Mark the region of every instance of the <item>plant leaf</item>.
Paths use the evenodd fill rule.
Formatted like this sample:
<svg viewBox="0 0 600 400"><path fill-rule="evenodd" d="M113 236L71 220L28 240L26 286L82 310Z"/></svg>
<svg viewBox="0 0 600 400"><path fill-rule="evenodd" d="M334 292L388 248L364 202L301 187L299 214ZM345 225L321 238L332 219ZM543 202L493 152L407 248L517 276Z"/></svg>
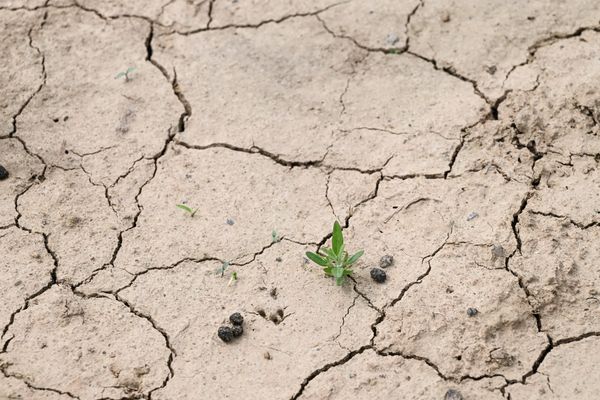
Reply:
<svg viewBox="0 0 600 400"><path fill-rule="evenodd" d="M129 67L126 72L126 74L127 74L134 71L136 68L134 67Z"/></svg>
<svg viewBox="0 0 600 400"><path fill-rule="evenodd" d="M337 278L340 278L344 276L344 269L339 267L334 267L332 273L333 271L333 276Z"/></svg>
<svg viewBox="0 0 600 400"><path fill-rule="evenodd" d="M332 267L325 267L324 270L325 274L329 276L333 276L332 271Z"/></svg>
<svg viewBox="0 0 600 400"><path fill-rule="evenodd" d="M332 249L326 247L322 247L321 250L322 251L329 257L334 259L337 258L335 253L334 253Z"/></svg>
<svg viewBox="0 0 600 400"><path fill-rule="evenodd" d="M364 253L364 251L362 250L360 250L349 258L346 263L346 265L351 265L359 259Z"/></svg>
<svg viewBox="0 0 600 400"><path fill-rule="evenodd" d="M327 266L327 261L320 256L315 253L311 252L306 252L306 257L317 264L324 267Z"/></svg>
<svg viewBox="0 0 600 400"><path fill-rule="evenodd" d="M193 215L194 213L195 215L195 211L191 208L183 204L178 204L175 206Z"/></svg>
<svg viewBox="0 0 600 400"><path fill-rule="evenodd" d="M332 249L335 254L338 255L343 244L343 239L342 230L340 225L336 220L333 226L332 243Z"/></svg>
<svg viewBox="0 0 600 400"><path fill-rule="evenodd" d="M118 79L126 75L125 74L124 72L123 72L118 73L115 77L115 79Z"/></svg>

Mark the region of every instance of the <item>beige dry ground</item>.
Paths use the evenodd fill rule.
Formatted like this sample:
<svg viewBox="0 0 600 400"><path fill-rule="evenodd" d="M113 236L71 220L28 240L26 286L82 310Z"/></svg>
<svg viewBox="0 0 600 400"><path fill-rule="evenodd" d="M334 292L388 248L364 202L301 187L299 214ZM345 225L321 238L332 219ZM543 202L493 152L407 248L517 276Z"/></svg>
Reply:
<svg viewBox="0 0 600 400"><path fill-rule="evenodd" d="M0 163L10 175L0 183L0 399L64 400L139 399L286 399L597 400L600 387L600 7L598 0L536 0L521 2L494 0L0 0ZM341 221L349 248L366 250L351 279L339 288L303 255L328 242L331 224ZM244 336L226 345L216 331L235 310L245 315ZM384 255L394 255L384 284L376 284L368 274ZM175 207L182 202L198 210L194 217ZM128 80L114 75L135 66Z"/></svg>

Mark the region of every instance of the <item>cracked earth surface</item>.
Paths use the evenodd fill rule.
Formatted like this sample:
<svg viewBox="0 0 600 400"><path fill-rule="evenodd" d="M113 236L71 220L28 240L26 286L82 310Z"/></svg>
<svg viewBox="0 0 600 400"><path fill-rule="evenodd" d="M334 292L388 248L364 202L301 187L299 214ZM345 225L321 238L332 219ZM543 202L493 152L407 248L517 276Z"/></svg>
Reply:
<svg viewBox="0 0 600 400"><path fill-rule="evenodd" d="M0 399L90 400L143 399L507 399L597 400L600 375L600 72L600 5L595 0L537 0L520 4L489 0L376 0L149 0L0 0L0 29L0 164L9 174L0 181ZM366 250L349 281L339 288L303 255L329 242L332 221L340 221L349 248ZM227 345L217 337L217 330L235 310L244 315L244 335ZM395 257L384 284L374 283L369 272L385 254ZM192 218L174 205L183 203L198 210ZM136 68L126 80L113 77L129 67Z"/></svg>

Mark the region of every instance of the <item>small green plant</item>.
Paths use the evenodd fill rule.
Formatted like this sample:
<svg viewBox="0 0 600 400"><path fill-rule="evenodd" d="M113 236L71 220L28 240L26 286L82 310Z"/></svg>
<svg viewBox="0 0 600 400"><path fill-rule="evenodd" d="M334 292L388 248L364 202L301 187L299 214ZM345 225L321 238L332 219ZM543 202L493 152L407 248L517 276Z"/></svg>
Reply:
<svg viewBox="0 0 600 400"><path fill-rule="evenodd" d="M336 221L333 226L332 237L332 248L323 247L316 253L306 251L306 255L310 260L323 267L325 274L328 276L334 277L337 285L342 286L345 277L351 275L352 271L349 267L353 264L365 253L362 249L350 257L344 248L344 241L342 231L340 224Z"/></svg>
<svg viewBox="0 0 600 400"><path fill-rule="evenodd" d="M229 287L230 286L236 281L237 281L238 277L237 276L237 272L233 271L235 272L232 272L229 282L227 286Z"/></svg>
<svg viewBox="0 0 600 400"><path fill-rule="evenodd" d="M197 210L193 209L190 207L184 204L178 204L175 206L185 211L190 214L191 217L194 217L195 213L196 215Z"/></svg>
<svg viewBox="0 0 600 400"><path fill-rule="evenodd" d="M115 77L115 79L118 79L122 77L125 77L125 81L127 82L131 81L130 80L129 74L133 72L135 69L135 67L128 67L126 71L122 72L119 72Z"/></svg>
<svg viewBox="0 0 600 400"><path fill-rule="evenodd" d="M275 243L280 241L281 239L278 234L276 230L273 230L272 233L272 243Z"/></svg>
<svg viewBox="0 0 600 400"><path fill-rule="evenodd" d="M221 277L223 277L226 269L228 268L230 264L228 261L224 261L221 267L217 269L216 273L221 275ZM237 274L236 277L237 279Z"/></svg>

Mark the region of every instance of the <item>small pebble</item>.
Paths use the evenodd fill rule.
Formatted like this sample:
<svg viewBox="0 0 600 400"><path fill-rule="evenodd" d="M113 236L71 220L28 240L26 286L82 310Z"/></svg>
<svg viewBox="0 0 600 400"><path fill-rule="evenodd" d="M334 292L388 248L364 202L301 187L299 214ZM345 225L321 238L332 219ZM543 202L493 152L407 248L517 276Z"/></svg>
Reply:
<svg viewBox="0 0 600 400"><path fill-rule="evenodd" d="M496 246L495 244L492 249L492 256L495 258L504 258L505 256L505 252L504 248L500 245Z"/></svg>
<svg viewBox="0 0 600 400"><path fill-rule="evenodd" d="M392 265L393 265L394 260L393 256L389 255L384 255L380 260L380 267L382 268L386 268Z"/></svg>
<svg viewBox="0 0 600 400"><path fill-rule="evenodd" d="M0 166L0 180L4 180L8 178L9 174L7 170L1 165Z"/></svg>
<svg viewBox="0 0 600 400"><path fill-rule="evenodd" d="M226 342L226 343L231 341L232 340L234 336L233 332L231 327L226 326L222 326L218 328L218 336L222 341Z"/></svg>
<svg viewBox="0 0 600 400"><path fill-rule="evenodd" d="M228 218L226 221L227 224L231 226L232 224L233 226L235 222L234 221L234 220Z"/></svg>
<svg viewBox="0 0 600 400"><path fill-rule="evenodd" d="M278 262L282 262L282 258L281 257L277 257L275 260Z"/></svg>
<svg viewBox="0 0 600 400"><path fill-rule="evenodd" d="M474 308L468 308L467 311L467 315L471 317L475 316L478 312L478 310Z"/></svg>
<svg viewBox="0 0 600 400"><path fill-rule="evenodd" d="M479 215L475 212L471 212L467 217L467 221L470 221L478 217Z"/></svg>
<svg viewBox="0 0 600 400"><path fill-rule="evenodd" d="M243 327L240 325L236 325L232 327L231 330L234 337L238 337L242 335L244 330L243 331Z"/></svg>
<svg viewBox="0 0 600 400"><path fill-rule="evenodd" d="M441 15L441 21L445 23L449 22L451 19L450 14L446 11L444 11Z"/></svg>
<svg viewBox="0 0 600 400"><path fill-rule="evenodd" d="M234 312L236 313L231 314L229 318L230 322L234 325L242 325L244 320L242 315L238 312Z"/></svg>
<svg viewBox="0 0 600 400"><path fill-rule="evenodd" d="M446 393L444 397L444 400L464 400L462 395L461 394L461 393L456 390L452 389L449 389Z"/></svg>
<svg viewBox="0 0 600 400"><path fill-rule="evenodd" d="M263 355L263 357L267 360L271 360L272 358L269 352L267 351L265 351Z"/></svg>
<svg viewBox="0 0 600 400"><path fill-rule="evenodd" d="M385 271L379 268L372 268L370 272L370 275L372 279L378 283L382 283L386 281L387 276Z"/></svg>
<svg viewBox="0 0 600 400"><path fill-rule="evenodd" d="M385 40L388 45L392 46L398 43L399 39L398 35L394 33L389 33L386 37L386 39Z"/></svg>

